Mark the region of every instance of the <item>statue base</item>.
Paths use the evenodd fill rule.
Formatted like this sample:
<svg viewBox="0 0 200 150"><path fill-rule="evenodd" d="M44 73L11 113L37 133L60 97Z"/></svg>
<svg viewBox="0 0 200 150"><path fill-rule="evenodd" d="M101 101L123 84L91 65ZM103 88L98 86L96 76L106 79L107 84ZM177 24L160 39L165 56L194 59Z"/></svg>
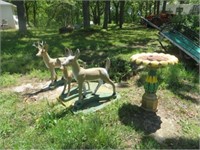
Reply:
<svg viewBox="0 0 200 150"><path fill-rule="evenodd" d="M153 112L157 112L158 100L157 95L154 93L144 93L142 97L142 105L141 106L144 110Z"/></svg>
<svg viewBox="0 0 200 150"><path fill-rule="evenodd" d="M112 88L111 86L107 84L103 84L98 90L96 94L94 96L93 91L94 90L86 90L86 95L83 100L79 101L78 98L79 100L78 87L77 89L78 84L75 88L72 88L70 92L70 96L68 98L65 94L61 96L57 99L62 105L66 107L70 107L72 106L73 110L72 108L73 113L88 113L97 111L114 102L119 99L120 99L120 95L117 93L116 95L112 95ZM91 89L95 89L98 83L99 82L89 82L90 86Z"/></svg>

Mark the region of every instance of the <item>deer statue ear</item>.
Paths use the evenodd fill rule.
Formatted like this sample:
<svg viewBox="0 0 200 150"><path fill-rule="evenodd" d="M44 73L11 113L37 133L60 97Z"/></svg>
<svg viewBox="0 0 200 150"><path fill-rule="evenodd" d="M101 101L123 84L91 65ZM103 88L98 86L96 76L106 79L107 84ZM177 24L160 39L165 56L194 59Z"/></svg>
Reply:
<svg viewBox="0 0 200 150"><path fill-rule="evenodd" d="M44 49L47 51L48 51L48 47L49 47L47 43L45 41L44 45Z"/></svg>
<svg viewBox="0 0 200 150"><path fill-rule="evenodd" d="M81 50L77 49L75 55L76 60L80 55L80 51Z"/></svg>
<svg viewBox="0 0 200 150"><path fill-rule="evenodd" d="M73 55L72 50L68 48L66 48L65 51L65 56L67 57Z"/></svg>

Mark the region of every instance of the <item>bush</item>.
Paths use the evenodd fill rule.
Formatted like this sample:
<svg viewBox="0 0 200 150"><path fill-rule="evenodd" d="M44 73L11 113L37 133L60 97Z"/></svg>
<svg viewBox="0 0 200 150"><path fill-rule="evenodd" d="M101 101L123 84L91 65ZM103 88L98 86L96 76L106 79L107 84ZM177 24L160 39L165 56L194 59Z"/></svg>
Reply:
<svg viewBox="0 0 200 150"><path fill-rule="evenodd" d="M117 82L121 82L122 80L126 80L130 78L132 70L130 62L123 59L119 57L117 58L113 58L111 61L111 67L109 71L110 77L112 79Z"/></svg>
<svg viewBox="0 0 200 150"><path fill-rule="evenodd" d="M177 25L184 25L190 28L198 33L199 33L200 29L199 31L199 16L197 15L193 15L187 14L189 15L178 15L173 17L172 19L172 23L176 24Z"/></svg>

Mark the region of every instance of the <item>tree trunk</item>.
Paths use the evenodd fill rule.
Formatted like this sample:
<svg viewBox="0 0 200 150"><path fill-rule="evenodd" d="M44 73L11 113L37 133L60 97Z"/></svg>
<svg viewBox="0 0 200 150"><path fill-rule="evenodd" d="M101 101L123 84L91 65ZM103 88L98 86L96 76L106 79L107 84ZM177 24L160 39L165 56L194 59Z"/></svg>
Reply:
<svg viewBox="0 0 200 150"><path fill-rule="evenodd" d="M89 5L89 1L84 1L82 2L83 6L82 4L83 8L83 15L84 25L84 29L86 29L90 28L90 16Z"/></svg>
<svg viewBox="0 0 200 150"><path fill-rule="evenodd" d="M166 11L166 7L167 1L165 0L163 2L162 12L165 12Z"/></svg>
<svg viewBox="0 0 200 150"><path fill-rule="evenodd" d="M101 17L100 6L99 1L97 1L97 24L100 25L100 15Z"/></svg>
<svg viewBox="0 0 200 150"><path fill-rule="evenodd" d="M25 4L24 0L19 0L21 1L13 1L13 2L17 7L17 12L19 24L19 32L23 34L25 34L27 32L26 21L25 9L25 5L23 4Z"/></svg>
<svg viewBox="0 0 200 150"><path fill-rule="evenodd" d="M109 0L109 4L108 15L108 23L111 23L112 19L111 21L111 13L110 8L111 2Z"/></svg>
<svg viewBox="0 0 200 150"><path fill-rule="evenodd" d="M143 3L145 2L142 1L138 1L139 6L139 10L141 14L142 17L143 15Z"/></svg>
<svg viewBox="0 0 200 150"><path fill-rule="evenodd" d="M146 0L146 5L145 12L145 16L149 15L148 14L148 0Z"/></svg>
<svg viewBox="0 0 200 150"><path fill-rule="evenodd" d="M29 18L29 12L28 14L29 10L30 7L29 7L27 2L25 2L25 7L26 19L28 25L30 25Z"/></svg>
<svg viewBox="0 0 200 150"><path fill-rule="evenodd" d="M159 14L160 10L160 0L158 0L157 3L157 16Z"/></svg>
<svg viewBox="0 0 200 150"><path fill-rule="evenodd" d="M36 13L37 5L37 1L35 0L33 6L33 19L34 27L38 26L37 25L36 20Z"/></svg>
<svg viewBox="0 0 200 150"><path fill-rule="evenodd" d="M156 13L156 7L157 3L156 0L154 2L154 16Z"/></svg>
<svg viewBox="0 0 200 150"><path fill-rule="evenodd" d="M90 4L90 8L93 18L94 25L95 24L97 24L97 10L96 3L93 8Z"/></svg>
<svg viewBox="0 0 200 150"><path fill-rule="evenodd" d="M115 22L117 26L119 22L119 2L117 2L113 1L114 7L115 5L115 11L116 9L115 14Z"/></svg>
<svg viewBox="0 0 200 150"><path fill-rule="evenodd" d="M153 14L152 13L152 2L150 0L149 9L149 15Z"/></svg>
<svg viewBox="0 0 200 150"><path fill-rule="evenodd" d="M97 8L95 7L93 11L93 21L96 26L97 23Z"/></svg>
<svg viewBox="0 0 200 150"><path fill-rule="evenodd" d="M105 7L104 18L103 29L107 29L108 25L109 16L110 2L109 0L105 1Z"/></svg>
<svg viewBox="0 0 200 150"><path fill-rule="evenodd" d="M120 1L120 14L119 18L120 16L119 21L119 25L120 29L121 29L124 22L124 9L125 1Z"/></svg>

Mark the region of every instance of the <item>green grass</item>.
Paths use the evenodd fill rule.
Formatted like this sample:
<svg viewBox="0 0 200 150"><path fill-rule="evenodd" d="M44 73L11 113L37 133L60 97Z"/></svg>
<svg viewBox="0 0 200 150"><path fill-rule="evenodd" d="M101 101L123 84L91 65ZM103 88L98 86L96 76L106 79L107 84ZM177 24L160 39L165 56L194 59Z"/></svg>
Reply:
<svg viewBox="0 0 200 150"><path fill-rule="evenodd" d="M18 82L17 78L21 77L20 76L20 74L11 74L7 72L5 74L4 72L1 76L0 74L0 88L5 87L12 85L16 85Z"/></svg>
<svg viewBox="0 0 200 150"><path fill-rule="evenodd" d="M33 71L32 69L28 75L29 78L38 78L44 80L45 79L49 79L50 77L50 71L46 69L46 70L33 69Z"/></svg>
<svg viewBox="0 0 200 150"><path fill-rule="evenodd" d="M112 25L107 30L103 30L97 27L95 29L87 31L81 30L68 34L59 35L56 30L48 30L44 31L38 30L30 30L26 37L21 37L14 31L4 31L1 33L2 37L1 60L1 69L0 86L2 90L0 93L0 149L104 149L122 149L126 148L135 149L170 149L177 148L181 149L188 148L198 148L199 134L198 112L199 104L198 98L199 94L199 77L198 73L191 69L187 69L187 65L182 62L176 65L163 68L158 70L159 87L158 94L160 98L160 105L164 106L165 113L172 112L181 129L179 135L166 139L165 143L160 143L150 136L145 127L146 121L151 122L152 118L148 117L144 117L149 115L145 113L139 108L141 97L144 91L143 84L147 73L147 69L143 69L135 77L129 78L132 71L130 60L130 56L136 53L157 51L161 51L159 44L156 30L148 29L135 25L125 25L125 28L121 30ZM28 79L37 78L37 81L50 79L50 73L47 69L42 59L35 56L37 52L31 44L39 40L45 40L49 45L49 55L53 57L63 56L65 47L71 48L74 52L78 47L81 52L80 58L87 63L87 67L98 66L105 66L105 61L108 56L111 60L111 69L109 70L111 78L117 82L124 80L131 84L131 88L123 88L118 91L121 96L120 100L108 106L100 111L90 114L81 114L75 115L68 109L56 104L50 107L48 99L32 102L25 102L23 97L20 93L8 92L3 90L21 83L22 78ZM153 119L159 122L159 116L154 115ZM58 77L62 76L61 70L57 69Z"/></svg>

